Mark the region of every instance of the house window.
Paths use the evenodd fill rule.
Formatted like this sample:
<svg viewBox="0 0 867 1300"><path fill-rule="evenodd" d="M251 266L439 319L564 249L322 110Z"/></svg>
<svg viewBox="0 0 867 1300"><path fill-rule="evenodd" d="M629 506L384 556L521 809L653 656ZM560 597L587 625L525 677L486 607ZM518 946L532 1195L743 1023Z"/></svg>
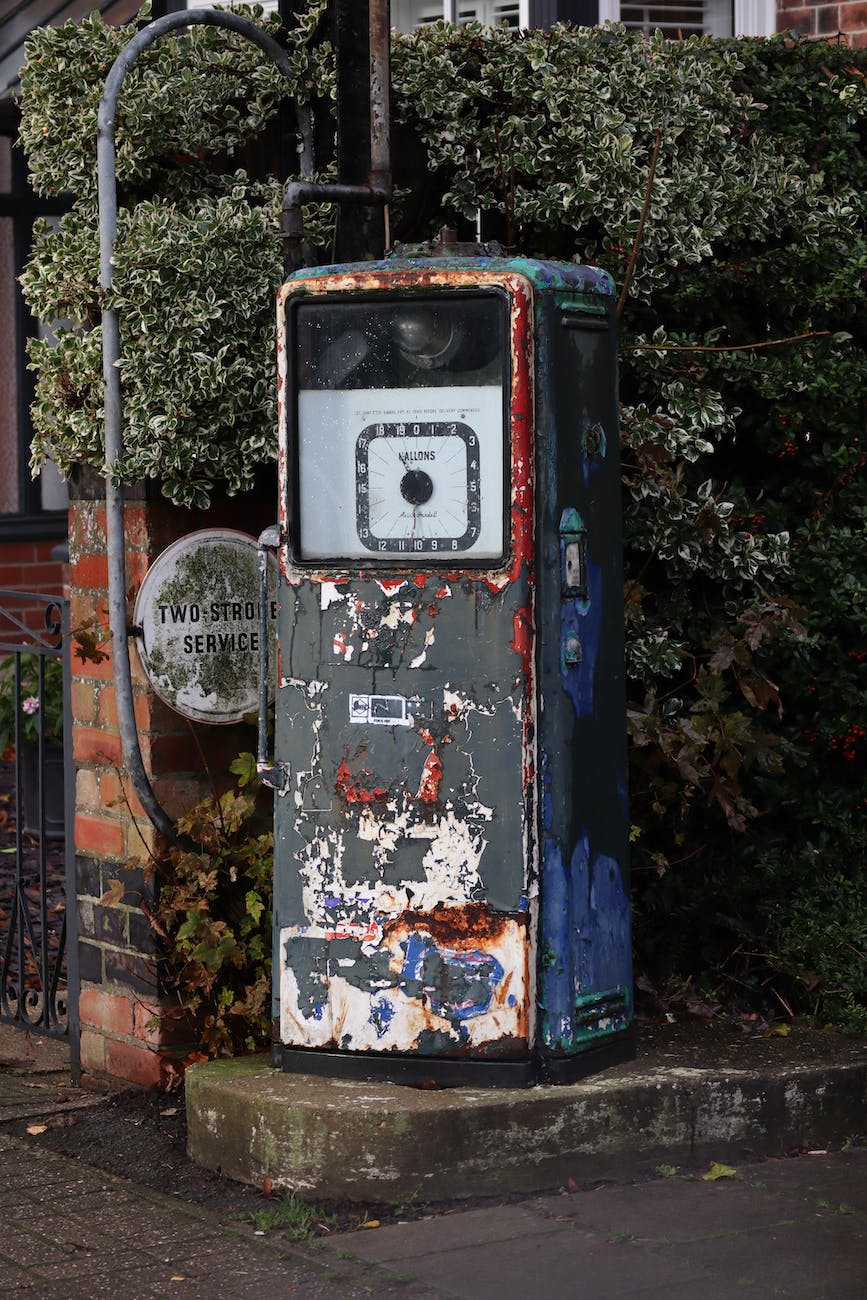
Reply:
<svg viewBox="0 0 867 1300"><path fill-rule="evenodd" d="M186 6L178 5L178 9L184 7L188 10L207 8L219 8L237 10L242 10L246 7L250 7L255 3L261 5L266 14L276 12L278 8L278 0L187 0Z"/></svg>
<svg viewBox="0 0 867 1300"><path fill-rule="evenodd" d="M27 369L26 338L47 333L29 313L16 280L25 262L36 216L45 216L54 221L66 205L62 201L40 200L29 187L22 151L14 149L11 129L0 134L0 315L4 340L0 355L0 538L65 536L68 495L66 486L53 465L46 465L36 479L32 480L28 463L31 434L29 408L33 395L33 381Z"/></svg>
<svg viewBox="0 0 867 1300"><path fill-rule="evenodd" d="M398 31L407 32L441 19L456 22L462 25L476 21L492 26L506 25L511 28L527 28L530 24L530 0L450 0L392 0L391 11L392 24Z"/></svg>
<svg viewBox="0 0 867 1300"><path fill-rule="evenodd" d="M18 454L17 421L18 417L16 349L8 345L0 348L0 460L6 468L0 479L0 515L18 510ZM6 212L6 201L11 201L12 141L9 136L0 135L0 193L3 203L0 218L0 320L10 325L16 318L16 267L13 217Z"/></svg>
<svg viewBox="0 0 867 1300"><path fill-rule="evenodd" d="M654 3L637 0L598 0L598 22L623 22L629 29L649 34L659 28L667 36L675 38L698 34L717 36L770 36L776 31L776 0L658 0ZM515 29L548 25L561 17L574 22L592 22L591 4L577 4L573 0L455 0L391 0L392 26L403 33L442 19L464 25L475 20L490 26L506 25ZM207 7L215 4L236 8L244 6L236 0L187 0L187 9ZM277 10L278 0L263 0L266 13ZM164 0L164 3L179 3L179 0Z"/></svg>
<svg viewBox="0 0 867 1300"><path fill-rule="evenodd" d="M676 38L707 34L720 37L729 37L733 35L733 0L678 0L661 4L654 0L647 3L633 3L629 0L620 0L620 20L627 28L649 35L659 28L667 37Z"/></svg>
<svg viewBox="0 0 867 1300"><path fill-rule="evenodd" d="M674 39L702 34L719 37L744 36L770 36L776 31L776 0L659 0L645 3L640 0L599 0L599 22L623 22L629 29L650 35L658 29L666 36Z"/></svg>

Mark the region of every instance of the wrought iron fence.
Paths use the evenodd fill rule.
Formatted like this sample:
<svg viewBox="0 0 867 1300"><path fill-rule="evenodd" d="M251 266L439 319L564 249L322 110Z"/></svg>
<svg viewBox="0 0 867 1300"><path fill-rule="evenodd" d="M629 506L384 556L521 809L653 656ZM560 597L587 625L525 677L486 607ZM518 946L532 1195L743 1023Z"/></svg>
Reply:
<svg viewBox="0 0 867 1300"><path fill-rule="evenodd" d="M74 940L75 898L75 865L73 832L74 792L69 655L69 605L63 597L0 589L0 1020L11 1021L54 1037L68 1037L77 1057L77 952Z"/></svg>

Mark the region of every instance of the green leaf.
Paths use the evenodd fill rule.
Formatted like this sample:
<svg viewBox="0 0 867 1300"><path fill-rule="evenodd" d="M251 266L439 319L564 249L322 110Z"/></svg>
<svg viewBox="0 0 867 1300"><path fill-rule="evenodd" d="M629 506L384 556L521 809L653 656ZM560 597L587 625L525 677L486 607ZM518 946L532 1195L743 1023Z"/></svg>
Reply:
<svg viewBox="0 0 867 1300"><path fill-rule="evenodd" d="M714 1181L725 1178L732 1178L737 1176L737 1170L730 1166L713 1161L711 1161L709 1170L701 1176L703 1181Z"/></svg>

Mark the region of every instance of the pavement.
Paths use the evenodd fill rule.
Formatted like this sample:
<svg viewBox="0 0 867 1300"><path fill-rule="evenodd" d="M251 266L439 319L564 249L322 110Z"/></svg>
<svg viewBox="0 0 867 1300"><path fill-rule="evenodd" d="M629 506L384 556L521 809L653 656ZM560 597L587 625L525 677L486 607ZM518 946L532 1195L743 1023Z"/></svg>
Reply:
<svg viewBox="0 0 867 1300"><path fill-rule="evenodd" d="M31 1040L4 1026L0 1047L0 1295L91 1300L101 1297L175 1297L229 1300L261 1294L319 1300L370 1296L382 1300L528 1300L551 1293L594 1300L606 1297L687 1298L795 1297L799 1300L844 1300L867 1295L867 1145L832 1151L802 1149L797 1156L766 1159L744 1152L721 1168L703 1157L700 1165L641 1167L615 1178L588 1178L542 1194L503 1198L430 1215L410 1200L395 1210L396 1221L379 1224L360 1210L353 1231L329 1231L326 1219L307 1240L292 1240L293 1225L265 1229L149 1189L135 1182L135 1168L120 1178L11 1135L7 1122L94 1104L99 1098L70 1086L61 1045ZM277 1195L258 1202L296 1220Z"/></svg>

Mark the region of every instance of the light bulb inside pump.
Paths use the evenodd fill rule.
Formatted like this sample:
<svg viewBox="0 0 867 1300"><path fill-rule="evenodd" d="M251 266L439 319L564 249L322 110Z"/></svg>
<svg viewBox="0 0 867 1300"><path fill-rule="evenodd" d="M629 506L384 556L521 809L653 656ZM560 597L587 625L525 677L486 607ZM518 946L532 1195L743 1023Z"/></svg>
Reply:
<svg viewBox="0 0 867 1300"><path fill-rule="evenodd" d="M418 366L429 368L445 365L451 360L458 348L460 336L453 326L452 320L448 314L426 307L406 308L398 314L395 321L395 331L398 347L403 356Z"/></svg>

